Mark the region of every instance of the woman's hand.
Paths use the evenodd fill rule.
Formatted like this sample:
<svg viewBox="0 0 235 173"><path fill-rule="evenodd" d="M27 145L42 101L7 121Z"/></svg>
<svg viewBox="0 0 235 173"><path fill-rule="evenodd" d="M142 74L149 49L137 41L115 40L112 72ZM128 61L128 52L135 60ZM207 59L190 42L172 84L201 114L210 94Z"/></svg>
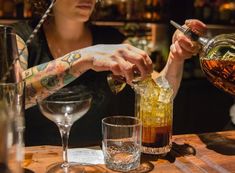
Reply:
<svg viewBox="0 0 235 173"><path fill-rule="evenodd" d="M201 47L198 43L191 40L180 31L178 30L177 29L173 36L172 40L172 44L170 48L170 51L172 60L180 62L182 62L186 59L190 58L193 55L197 54L199 51ZM192 31L201 36L205 34L207 30L207 28L205 24L198 20L195 19L185 20L185 25L183 26L191 28Z"/></svg>
<svg viewBox="0 0 235 173"><path fill-rule="evenodd" d="M135 47L128 44L124 44L110 45L106 44L108 45L96 45L82 50L82 54L87 53L92 57L90 65L90 68L96 71L111 71L115 75L119 75L125 77L127 83L131 84L132 81L134 77L134 71L138 71L143 78L152 72L152 62L150 58L147 54L147 53Z"/></svg>

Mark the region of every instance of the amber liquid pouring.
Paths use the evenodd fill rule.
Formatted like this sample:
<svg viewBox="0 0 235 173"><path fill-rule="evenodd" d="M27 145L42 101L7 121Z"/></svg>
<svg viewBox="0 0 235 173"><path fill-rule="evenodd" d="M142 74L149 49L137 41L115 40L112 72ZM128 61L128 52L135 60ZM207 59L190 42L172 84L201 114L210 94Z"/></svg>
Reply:
<svg viewBox="0 0 235 173"><path fill-rule="evenodd" d="M205 73L208 79L217 87L235 96L235 61L231 61L215 60L202 60L201 65L202 63L203 70Z"/></svg>
<svg viewBox="0 0 235 173"><path fill-rule="evenodd" d="M231 45L216 45L210 50L206 56L200 58L201 67L209 81L211 82L217 87L229 93L234 96L235 96L235 47Z"/></svg>

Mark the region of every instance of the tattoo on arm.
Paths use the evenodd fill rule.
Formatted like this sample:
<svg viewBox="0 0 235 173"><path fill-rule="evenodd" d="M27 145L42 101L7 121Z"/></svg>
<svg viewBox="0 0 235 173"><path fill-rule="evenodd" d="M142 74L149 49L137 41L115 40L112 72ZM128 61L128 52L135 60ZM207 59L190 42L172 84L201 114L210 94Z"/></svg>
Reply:
<svg viewBox="0 0 235 173"><path fill-rule="evenodd" d="M81 55L77 50L74 54L74 52L66 55L63 57L31 68L24 71L23 73L23 77L26 81L27 99L26 104L27 102L27 107L30 107L36 104L36 96L38 100L39 100L43 99L57 90L68 84L74 80L80 75L83 73L76 68L74 68L77 61L81 58Z"/></svg>
<svg viewBox="0 0 235 173"><path fill-rule="evenodd" d="M45 70L47 67L49 63L45 63L41 64L37 66L37 69L39 72Z"/></svg>
<svg viewBox="0 0 235 173"><path fill-rule="evenodd" d="M28 57L28 51L29 50L25 49L24 50L19 58L20 65L23 70L26 70L28 65L28 61L27 63ZM26 45L24 41L20 36L16 35L16 38L18 50L19 54Z"/></svg>
<svg viewBox="0 0 235 173"><path fill-rule="evenodd" d="M70 83L77 78L68 72L70 71L68 70L67 70L64 75L63 81L64 85L66 85Z"/></svg>
<svg viewBox="0 0 235 173"><path fill-rule="evenodd" d="M81 58L81 54L73 54L69 55L61 59L61 61L66 62L64 63L68 63L68 64L71 68L71 65L75 62L80 58Z"/></svg>
<svg viewBox="0 0 235 173"><path fill-rule="evenodd" d="M50 75L48 76L47 76L41 79L41 85L45 88L49 90L51 90L55 88L57 85L58 87L59 81L59 79L57 75Z"/></svg>
<svg viewBox="0 0 235 173"><path fill-rule="evenodd" d="M31 107L30 106L35 104L35 100L34 100L36 97L37 92L33 85L34 84L29 84L31 85L26 85L26 103L27 107Z"/></svg>

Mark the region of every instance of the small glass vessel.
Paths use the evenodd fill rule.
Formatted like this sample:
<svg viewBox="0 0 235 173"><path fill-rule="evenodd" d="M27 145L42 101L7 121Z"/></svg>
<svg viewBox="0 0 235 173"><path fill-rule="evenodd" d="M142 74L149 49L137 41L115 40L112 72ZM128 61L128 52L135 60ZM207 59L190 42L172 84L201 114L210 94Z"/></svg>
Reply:
<svg viewBox="0 0 235 173"><path fill-rule="evenodd" d="M196 41L202 45L202 49L199 54L201 68L210 82L217 87L234 96L235 96L235 33L231 34L222 34L218 35L213 38L210 38L200 37L193 32L190 28L186 28L180 25L173 21L170 23L182 32L187 36L194 41Z"/></svg>

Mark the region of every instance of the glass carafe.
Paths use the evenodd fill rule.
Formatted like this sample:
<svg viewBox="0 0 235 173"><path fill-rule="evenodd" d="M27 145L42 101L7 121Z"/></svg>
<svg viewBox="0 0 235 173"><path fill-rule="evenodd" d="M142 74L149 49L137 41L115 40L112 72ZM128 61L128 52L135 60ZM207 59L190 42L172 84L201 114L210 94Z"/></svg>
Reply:
<svg viewBox="0 0 235 173"><path fill-rule="evenodd" d="M200 53L200 61L201 67L209 81L211 82L217 87L235 96L235 34L221 34L209 40L208 41L203 47L202 51Z"/></svg>
<svg viewBox="0 0 235 173"><path fill-rule="evenodd" d="M231 34L221 34L211 38L200 37L196 34L189 28L180 25L173 21L170 23L187 36L194 41L196 41L202 45L202 48L199 54L201 67L209 81L210 81L217 87L229 93L234 96L235 96L235 33Z"/></svg>

